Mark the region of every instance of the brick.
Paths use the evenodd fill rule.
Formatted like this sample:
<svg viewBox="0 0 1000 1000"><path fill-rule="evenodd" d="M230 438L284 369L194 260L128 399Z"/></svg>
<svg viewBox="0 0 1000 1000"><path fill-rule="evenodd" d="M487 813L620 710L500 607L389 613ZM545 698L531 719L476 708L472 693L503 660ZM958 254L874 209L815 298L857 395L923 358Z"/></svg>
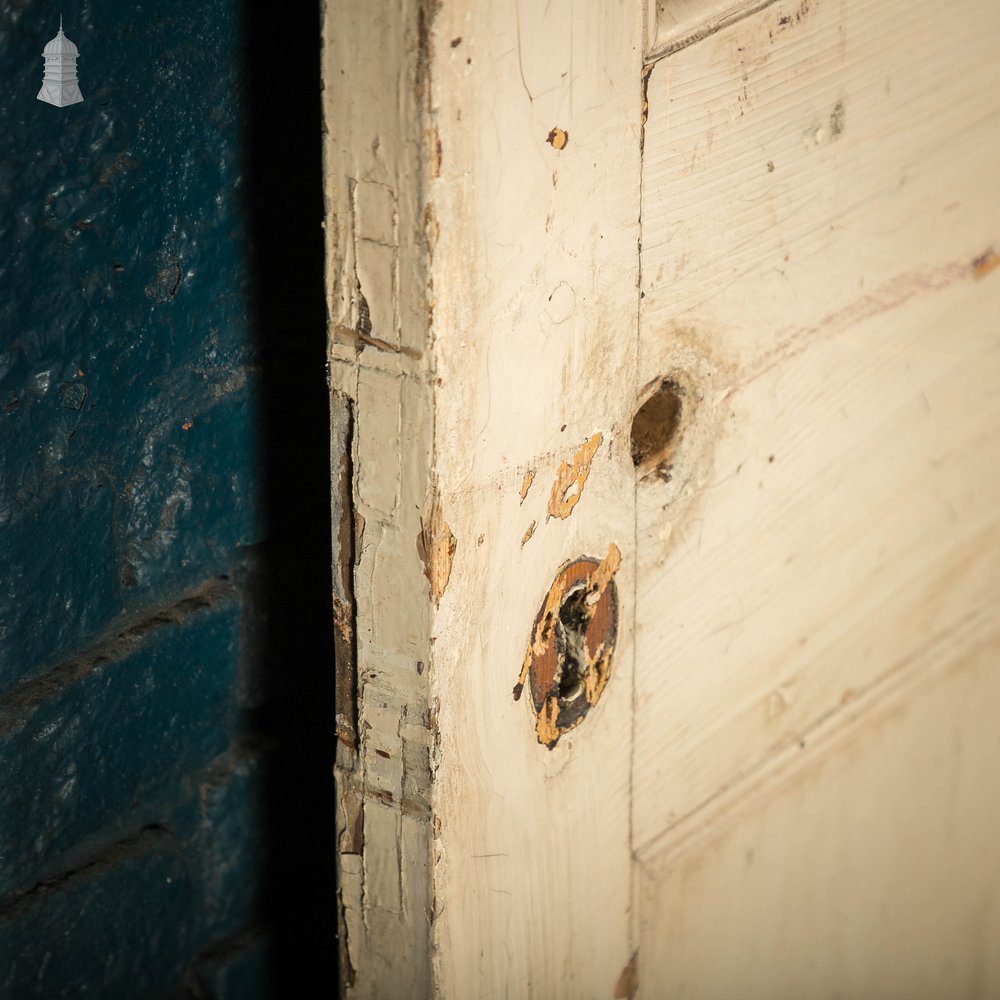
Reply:
<svg viewBox="0 0 1000 1000"><path fill-rule="evenodd" d="M9 732L0 751L4 781L0 789L0 830L4 830L0 860L0 882L4 893L23 887L64 865L67 852L86 849L90 837L133 824L140 811L168 792L177 795L179 777L204 766L227 748L235 728L237 708L233 694L237 676L241 604L230 598L218 606L196 611L180 622L153 631L122 660L102 663L24 713L8 705L3 727Z"/></svg>
<svg viewBox="0 0 1000 1000"><path fill-rule="evenodd" d="M272 957L269 940L260 934L238 941L235 945L201 957L194 965L189 975L189 987L192 1000L263 1000L272 995L269 989Z"/></svg>
<svg viewBox="0 0 1000 1000"><path fill-rule="evenodd" d="M266 757L238 750L226 754L210 766L199 782L197 793L197 823L186 836L197 859L199 909L205 933L214 938L232 934L260 918L262 881L265 852L264 782L266 771Z"/></svg>
<svg viewBox="0 0 1000 1000"><path fill-rule="evenodd" d="M0 917L0 996L21 1000L98 997L102 1000L135 1000L139 997L165 997L172 982L179 986L188 957L197 934L195 892L182 850L168 833L150 829L127 843L121 845L107 858L66 878L63 882L45 887Z"/></svg>
<svg viewBox="0 0 1000 1000"><path fill-rule="evenodd" d="M7 981L0 974L0 984L18 987L12 997L96 995L128 996L129 972L119 964L115 944L120 931L106 909L115 898L128 910L134 894L162 913L165 922L151 960L161 977L154 995L174 996L169 984L184 982L186 996L216 999L265 996L271 947L264 935L249 930L260 917L264 843L261 812L266 756L241 748L230 749L153 805L160 822L121 845L104 846L96 850L97 864L82 862L80 871L53 877L32 892L0 907L0 970L10 961L15 970ZM13 959L23 935L40 938L28 947L28 959L41 964L48 953L62 964L36 983ZM92 948L109 952L108 967L80 961L70 937L85 926ZM83 925L78 916L61 923L77 903L89 924ZM181 896L163 907L164 894L172 898L175 892ZM155 872L167 868L162 885Z"/></svg>
<svg viewBox="0 0 1000 1000"><path fill-rule="evenodd" d="M27 512L0 527L3 532L3 581L0 593L0 691L7 690L19 680L43 669L47 658L77 649L84 638L100 631L122 607L118 591L118 572L111 538L114 504L113 493L97 472L87 476L69 477L60 493L39 499ZM55 531L49 526L65 525L67 530Z"/></svg>
<svg viewBox="0 0 1000 1000"><path fill-rule="evenodd" d="M251 384L218 398L197 400L205 409L179 407L176 417L145 434L140 427L131 430L138 443L136 454L83 455L68 461L62 477L56 476L5 528L5 580L0 599L0 690L40 672L47 665L76 651L115 619L161 600L231 566L242 548L262 535L260 501L256 485L256 447L251 430L257 406Z"/></svg>

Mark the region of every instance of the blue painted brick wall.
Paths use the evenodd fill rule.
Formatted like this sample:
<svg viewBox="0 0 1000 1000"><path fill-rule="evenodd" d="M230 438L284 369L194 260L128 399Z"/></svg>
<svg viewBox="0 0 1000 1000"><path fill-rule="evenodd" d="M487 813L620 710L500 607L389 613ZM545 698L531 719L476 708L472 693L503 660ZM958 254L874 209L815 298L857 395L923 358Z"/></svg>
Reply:
<svg viewBox="0 0 1000 1000"><path fill-rule="evenodd" d="M0 786L0 828L9 834L0 846L0 884L7 891L29 888L37 881L70 866L75 859L66 852L84 849L95 836L104 840L122 831L122 824L136 825L136 811L174 790L177 774L199 770L225 751L236 734L235 672L238 664L239 602L223 593L213 595L220 606L188 611L182 620L157 626L134 647L127 639L108 643L102 653L86 653L68 668L20 689L21 699L36 703L23 706L14 701L0 709L0 771L6 778Z"/></svg>
<svg viewBox="0 0 1000 1000"><path fill-rule="evenodd" d="M262 675L262 660L282 656L263 632L281 616L261 598L276 523L284 540L298 500L271 503L281 516L269 519L263 467L284 452L265 431L265 368L285 370L261 345L258 326L281 307L273 289L261 298L248 183L247 5L238 0L175 0L171 4L93 0L58 5L21 0L0 5L0 694L0 998L69 997L240 997L272 996L276 896L262 884L275 837L264 816L280 757L288 771L299 765L282 734L295 731L293 699L308 691L308 683L276 684ZM61 10L67 36L78 45L82 104L59 109L36 100L42 74L42 46L55 34ZM316 327L316 372L322 371L322 315ZM289 650L285 673L292 679L302 651Z"/></svg>
<svg viewBox="0 0 1000 1000"><path fill-rule="evenodd" d="M161 603L229 565L235 548L261 539L255 472L257 362L249 325L248 248L241 184L245 108L241 99L239 3L234 0L186 0L152 9L122 1L90 5L91 16L66 19L66 32L81 51L78 69L85 103L60 109L34 99L41 82L41 49L57 28L51 6L37 1L0 8L0 60L6 76L0 97L0 184L5 210L0 216L0 324L4 349L0 367L0 439L7 473L0 488L0 525L4 533L4 586L0 599L0 686L6 687L72 653L100 634L116 616Z"/></svg>
<svg viewBox="0 0 1000 1000"><path fill-rule="evenodd" d="M182 982L188 953L198 945L196 873L188 867L182 846L173 834L157 828L149 828L110 849L104 860L59 882L39 889L18 909L12 910L0 923L0 997L99 997L103 1000L129 1000L170 996L164 984Z"/></svg>

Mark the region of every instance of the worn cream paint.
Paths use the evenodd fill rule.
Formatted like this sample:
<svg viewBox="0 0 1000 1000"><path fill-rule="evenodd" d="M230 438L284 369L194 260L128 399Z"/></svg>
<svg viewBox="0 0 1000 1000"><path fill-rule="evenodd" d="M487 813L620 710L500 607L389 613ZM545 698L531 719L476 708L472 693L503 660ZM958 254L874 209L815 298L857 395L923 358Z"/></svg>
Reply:
<svg viewBox="0 0 1000 1000"><path fill-rule="evenodd" d="M648 78L644 157L640 378L651 381L673 367L688 371L704 402L687 423L668 487L650 478L639 485L633 824L641 996L987 997L1000 990L993 942L1000 940L1000 785L990 777L996 755L997 666L1000 655L1000 279L983 265L1000 242L1000 88L993 41L1000 36L1000 7L984 2L812 0L773 4L657 61Z"/></svg>
<svg viewBox="0 0 1000 1000"><path fill-rule="evenodd" d="M937 647L904 686L848 706L833 721L740 790L728 808L704 817L694 838L642 861L636 871L642 928L639 967L642 996L762 1000L823 996L899 998L990 998L1000 994L996 893L1000 878L1000 796L996 792L996 763L1000 756L1000 729L996 718L1000 681L996 633Z"/></svg>
<svg viewBox="0 0 1000 1000"><path fill-rule="evenodd" d="M432 826L431 763L437 729L428 683L432 601L447 582L450 536L431 474L433 390L431 380L426 179L427 40L420 27L432 16L425 9L391 0L328 4L324 11L325 164L328 303L330 326L329 368L333 402L334 440L349 448L349 466L343 454L334 454L336 617L353 612L356 663L350 664L350 644L341 642L338 671L356 670L357 722L352 732L349 706L338 704L338 841L341 920L340 963L344 994L353 997L426 997L433 992L429 935L433 902L430 872Z"/></svg>
<svg viewBox="0 0 1000 1000"><path fill-rule="evenodd" d="M338 543L337 623L357 654L357 728L338 704L339 842L345 994L352 997L798 996L818 987L847 996L992 996L1000 986L988 942L1000 939L998 793L989 769L995 746L1000 466L1000 335L998 78L991 40L1000 35L1000 9L982 0L866 3L862 0L624 0L620 3L343 0L325 7L327 238L337 524L353 526ZM566 560L613 551L620 610L613 672L592 712L550 750L539 744L530 707L511 698L540 603ZM665 377L683 388L682 423L665 475L636 474L628 441L632 413Z"/></svg>
<svg viewBox="0 0 1000 1000"><path fill-rule="evenodd" d="M354 543L360 746L341 758L341 893L350 996L476 996L506 987L512 994L572 998L592 991L609 996L630 959L628 802L632 639L618 641L614 683L580 726L550 752L535 741L526 706L511 697L536 609L559 565L586 552L622 552L616 579L626 617L633 585L633 490L628 441L637 330L641 9L624 3L585 17L565 0L544 5L342 3L326 8L327 203L332 386L355 407L352 496L365 528ZM405 748L413 740L430 750L414 804L406 796ZM558 497L529 489L535 474L558 485ZM595 385L594 373L607 365L617 376ZM363 802L363 837L352 836L360 806ZM597 811L606 821L581 838ZM493 628L499 608L506 628Z"/></svg>
<svg viewBox="0 0 1000 1000"><path fill-rule="evenodd" d="M450 524L459 541L451 580L434 620L433 693L439 704L440 748L434 788L440 831L435 843L435 971L441 996L609 997L631 955L628 807L632 637L618 640L612 682L582 723L549 750L538 742L530 707L512 697L535 616L558 568L569 558L621 549L616 581L625 619L631 615L633 580L633 488L628 448L637 324L641 12L636 4L580 6L557 0L548 4L444 4L435 19L434 117L442 143L441 174L431 187L441 231L433 259L435 351L435 466ZM570 495L551 518L552 491L558 481ZM535 471L536 487L520 496L528 469ZM537 523L529 544L520 544L530 521ZM577 470L564 482L558 478L564 463ZM613 380L596 378L599 370L616 372ZM483 533L483 545L462 545Z"/></svg>
<svg viewBox="0 0 1000 1000"><path fill-rule="evenodd" d="M691 502L685 512L653 482L640 491L641 570L649 597L640 604L636 731L635 840L638 849L839 706L844 692L874 685L975 609L988 609L1000 497L1000 455L995 388L1000 378L996 316L1000 281L976 278L974 261L1000 238L996 188L1000 146L988 122L1000 109L983 4L968 0L933 27L935 3L814 3L809 16L796 22L779 3L657 63L649 82L644 166L642 368L645 379L696 355L705 369L696 380L719 404L685 432L713 438L710 455L675 460L675 479L690 478ZM665 544L657 542L664 502L673 528ZM693 730L689 714L710 703L714 712ZM891 45L903 20L910 26L906 46ZM672 667L666 679L659 665L669 643ZM956 75L950 52L962 52L966 68ZM1000 31L1000 11L989 5L988 23Z"/></svg>

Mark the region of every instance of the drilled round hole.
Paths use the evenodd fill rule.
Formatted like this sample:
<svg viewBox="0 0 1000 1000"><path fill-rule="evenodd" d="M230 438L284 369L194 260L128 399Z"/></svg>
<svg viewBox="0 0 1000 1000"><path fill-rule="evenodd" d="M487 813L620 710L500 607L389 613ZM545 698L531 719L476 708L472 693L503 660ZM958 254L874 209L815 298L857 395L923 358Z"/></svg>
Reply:
<svg viewBox="0 0 1000 1000"><path fill-rule="evenodd" d="M663 468L672 455L678 441L681 421L683 391L677 383L669 379L663 381L653 394L640 406L633 419L631 433L631 452L633 463L637 469L644 470Z"/></svg>

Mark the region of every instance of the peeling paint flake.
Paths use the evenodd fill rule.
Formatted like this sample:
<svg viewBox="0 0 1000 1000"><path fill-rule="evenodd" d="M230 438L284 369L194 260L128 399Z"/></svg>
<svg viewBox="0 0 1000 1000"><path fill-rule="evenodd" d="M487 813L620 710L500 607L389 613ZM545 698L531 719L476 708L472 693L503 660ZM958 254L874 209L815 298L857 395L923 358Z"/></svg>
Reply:
<svg viewBox="0 0 1000 1000"><path fill-rule="evenodd" d="M520 498L522 505L528 493L536 475L536 470L530 468L524 475L520 489Z"/></svg>
<svg viewBox="0 0 1000 1000"><path fill-rule="evenodd" d="M557 472L548 507L548 515L564 519L568 518L582 495L584 485L589 475L591 463L603 439L602 434L597 432L581 445L571 463L563 461ZM576 486L575 492L569 492Z"/></svg>

